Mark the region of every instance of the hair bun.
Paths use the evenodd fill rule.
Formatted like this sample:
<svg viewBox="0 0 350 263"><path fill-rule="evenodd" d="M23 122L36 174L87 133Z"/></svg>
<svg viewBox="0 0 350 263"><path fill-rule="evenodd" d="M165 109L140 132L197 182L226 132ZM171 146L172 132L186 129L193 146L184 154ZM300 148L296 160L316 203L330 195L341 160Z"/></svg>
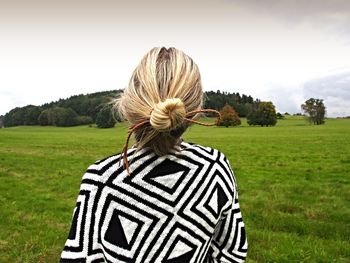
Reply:
<svg viewBox="0 0 350 263"><path fill-rule="evenodd" d="M186 114L186 110L184 104L180 98L169 98L164 101L160 102L154 106L150 116L150 123L155 130L162 131L169 131L175 128L183 123Z"/></svg>

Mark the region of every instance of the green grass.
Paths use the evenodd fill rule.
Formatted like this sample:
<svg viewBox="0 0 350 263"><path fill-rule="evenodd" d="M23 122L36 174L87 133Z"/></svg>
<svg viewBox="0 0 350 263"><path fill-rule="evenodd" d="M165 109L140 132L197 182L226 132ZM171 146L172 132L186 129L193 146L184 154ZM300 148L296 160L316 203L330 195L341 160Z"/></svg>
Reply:
<svg viewBox="0 0 350 263"><path fill-rule="evenodd" d="M324 126L309 126L302 118L291 117L279 121L277 127L249 127L243 119L243 126L234 128L193 126L187 130L184 140L216 148L225 153L234 169L238 184L240 203L248 237L249 249L247 262L350 262L350 120L342 119L327 119ZM123 122L112 129L101 130L93 127L82 126L69 128L45 127L19 127L0 129L0 262L57 262L67 237L82 175L92 162L121 151L126 137L127 128Z"/></svg>

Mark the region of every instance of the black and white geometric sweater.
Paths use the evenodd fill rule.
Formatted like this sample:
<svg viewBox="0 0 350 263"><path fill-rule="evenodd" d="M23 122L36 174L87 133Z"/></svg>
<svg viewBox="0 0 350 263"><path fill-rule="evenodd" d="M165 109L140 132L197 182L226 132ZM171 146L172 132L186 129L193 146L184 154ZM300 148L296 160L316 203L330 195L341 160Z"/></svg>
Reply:
<svg viewBox="0 0 350 263"><path fill-rule="evenodd" d="M179 263L244 262L247 254L247 242L244 225L238 201L237 185L229 162L222 152L216 149L182 141L180 146L182 150L178 152L173 151L167 155L159 157L148 148L144 148L135 153L135 146L127 150L131 175L129 176L120 161L120 154L113 155L90 165L83 177L73 216L71 228L59 262L123 262L144 263L148 262Z"/></svg>

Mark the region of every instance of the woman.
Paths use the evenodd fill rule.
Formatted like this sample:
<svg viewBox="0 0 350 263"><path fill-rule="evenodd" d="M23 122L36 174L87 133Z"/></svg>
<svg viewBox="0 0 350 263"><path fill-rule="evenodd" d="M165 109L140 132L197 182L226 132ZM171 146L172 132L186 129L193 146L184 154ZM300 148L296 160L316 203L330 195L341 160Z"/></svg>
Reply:
<svg viewBox="0 0 350 263"><path fill-rule="evenodd" d="M203 93L199 71L197 66L189 56L174 48L154 48L145 55L133 73L129 85L115 102L116 109L131 125L123 152L98 161L89 167L83 177L70 231L61 258L61 262L180 262L244 262L247 252L247 243L244 225L238 202L237 184L229 162L223 153L215 149L184 141L180 138L191 123L206 124L196 121L200 112L219 112L203 108ZM128 141L133 132L137 142L128 150Z"/></svg>

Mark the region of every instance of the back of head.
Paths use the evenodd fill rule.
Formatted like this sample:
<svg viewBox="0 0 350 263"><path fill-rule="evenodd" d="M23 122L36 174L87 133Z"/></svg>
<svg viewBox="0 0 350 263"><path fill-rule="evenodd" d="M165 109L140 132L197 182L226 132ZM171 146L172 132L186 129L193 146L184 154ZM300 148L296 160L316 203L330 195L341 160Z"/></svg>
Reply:
<svg viewBox="0 0 350 263"><path fill-rule="evenodd" d="M115 106L121 116L133 125L146 120L149 120L150 125L144 126L134 131L138 149L146 146L152 148L157 155L163 155L168 153L178 141L179 138L186 129L188 124L184 122L186 113L192 111L201 109L203 102L203 93L199 69L192 59L181 51L174 48L154 48L147 53L133 72L128 86L116 101Z"/></svg>

